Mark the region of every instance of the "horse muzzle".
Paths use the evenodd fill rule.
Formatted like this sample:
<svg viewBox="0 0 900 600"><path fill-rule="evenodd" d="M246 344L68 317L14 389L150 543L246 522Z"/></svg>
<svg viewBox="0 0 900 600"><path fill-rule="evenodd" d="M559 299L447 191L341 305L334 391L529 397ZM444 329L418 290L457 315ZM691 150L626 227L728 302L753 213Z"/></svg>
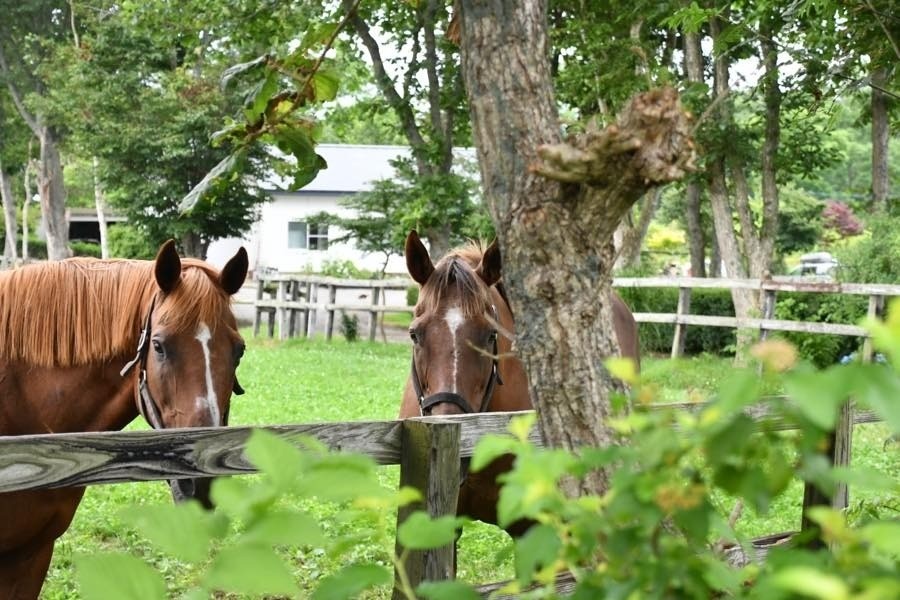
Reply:
<svg viewBox="0 0 900 600"><path fill-rule="evenodd" d="M214 507L210 497L210 492L211 484L214 478L210 477L204 478L169 480L170 487L174 501L178 503L193 499L197 500L205 509L210 510Z"/></svg>

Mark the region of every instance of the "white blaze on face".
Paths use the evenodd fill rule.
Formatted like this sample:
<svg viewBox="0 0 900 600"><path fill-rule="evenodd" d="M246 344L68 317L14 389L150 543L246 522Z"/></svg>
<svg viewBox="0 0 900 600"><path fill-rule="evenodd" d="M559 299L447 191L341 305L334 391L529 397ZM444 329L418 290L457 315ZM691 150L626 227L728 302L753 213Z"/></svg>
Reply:
<svg viewBox="0 0 900 600"><path fill-rule="evenodd" d="M200 323L195 337L200 343L203 350L205 363L206 391L206 396L198 396L196 402L198 410L208 408L213 427L220 425L220 413L213 383L211 365L211 355L209 345L211 338L211 333L209 327L204 323Z"/></svg>
<svg viewBox="0 0 900 600"><path fill-rule="evenodd" d="M457 394L457 379L459 355L459 349L456 338L457 331L463 324L465 320L461 310L457 306L447 310L445 314L445 319L450 333L453 352L452 392Z"/></svg>

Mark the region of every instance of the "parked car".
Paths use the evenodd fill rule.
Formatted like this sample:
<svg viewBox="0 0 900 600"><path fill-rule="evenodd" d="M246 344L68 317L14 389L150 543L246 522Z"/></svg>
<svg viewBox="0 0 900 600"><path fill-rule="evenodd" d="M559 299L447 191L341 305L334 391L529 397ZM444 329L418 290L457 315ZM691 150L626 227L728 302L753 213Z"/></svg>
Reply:
<svg viewBox="0 0 900 600"><path fill-rule="evenodd" d="M788 272L788 276L799 277L832 277L836 275L837 270L840 266L838 261L828 252L816 252L802 255L799 264Z"/></svg>

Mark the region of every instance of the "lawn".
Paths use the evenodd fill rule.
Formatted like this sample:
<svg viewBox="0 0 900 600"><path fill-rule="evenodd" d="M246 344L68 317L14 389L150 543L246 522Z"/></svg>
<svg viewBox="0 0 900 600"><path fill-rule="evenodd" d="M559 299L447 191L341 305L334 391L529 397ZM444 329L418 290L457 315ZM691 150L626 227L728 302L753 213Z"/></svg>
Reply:
<svg viewBox="0 0 900 600"><path fill-rule="evenodd" d="M245 331L249 346L238 373L247 394L233 399L230 424L241 425L388 419L395 418L409 366L408 344L307 340L294 340L284 343L263 339L254 339ZM188 588L196 575L191 568L158 552L120 521L119 512L129 506L170 502L168 488L163 482L96 486L89 488L69 531L58 542L42 598L58 600L78 597L72 566L73 555L104 550L123 551L140 555L164 575L175 594ZM657 387L660 400L670 402L696 400L706 397L733 372L727 359L706 356L676 360L645 358L643 370L646 380ZM497 555L509 543L508 535L491 526L477 523L467 527L460 542L459 576L466 581L484 582L511 577L512 567L508 554ZM742 532L757 535L794 529L799 525L801 486L798 481L767 515L745 514L737 525ZM857 426L854 433L854 461L900 477L900 460L883 450L887 429L880 425ZM324 553L292 549L289 554L301 585L311 586L317 579L341 566ZM353 524L337 520L333 508L316 505L305 506L323 525L339 532L352 530ZM359 550L358 558L389 564L392 541L379 548ZM397 467L382 468L382 480L386 486L397 486ZM391 593L384 588L366 597L387 598ZM730 511L731 501L722 500L723 511ZM134 423L131 427L144 428L144 423Z"/></svg>

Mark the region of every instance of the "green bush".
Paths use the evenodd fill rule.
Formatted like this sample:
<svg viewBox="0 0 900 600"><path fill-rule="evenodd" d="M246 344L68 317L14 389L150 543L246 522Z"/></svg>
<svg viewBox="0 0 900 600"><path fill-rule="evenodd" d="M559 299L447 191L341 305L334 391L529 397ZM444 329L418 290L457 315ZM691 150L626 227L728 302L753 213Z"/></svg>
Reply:
<svg viewBox="0 0 900 600"><path fill-rule="evenodd" d="M353 342L358 339L359 321L357 314L351 316L342 310L340 317L340 331L344 338L349 342Z"/></svg>
<svg viewBox="0 0 900 600"><path fill-rule="evenodd" d="M418 301L419 291L420 289L418 285L411 285L406 288L406 302L407 306L415 306Z"/></svg>
<svg viewBox="0 0 900 600"><path fill-rule="evenodd" d="M891 216L881 215L870 223L870 233L852 241L842 248L836 249L835 253L841 266L839 275L842 281L857 283L873 283L900 284L900 215Z"/></svg>
<svg viewBox="0 0 900 600"><path fill-rule="evenodd" d="M102 254L100 244L92 242L74 241L70 243L70 248L73 256L80 256L100 258Z"/></svg>
<svg viewBox="0 0 900 600"><path fill-rule="evenodd" d="M360 269L350 260L324 260L321 268L315 273L320 275L345 279L373 279L374 275L371 271ZM314 272L307 266L306 272L310 273Z"/></svg>
<svg viewBox="0 0 900 600"><path fill-rule="evenodd" d="M676 313L678 298L678 290L673 288L618 288L618 292L633 312L660 313ZM726 354L732 352L736 341L734 329L721 327L692 326L687 329L685 353L691 355L706 353L713 354ZM730 292L726 290L712 290L698 289L692 291L690 312L695 315L718 316L734 316L734 310ZM641 352L654 353L670 353L674 334L674 324L640 323L639 332Z"/></svg>
<svg viewBox="0 0 900 600"><path fill-rule="evenodd" d="M867 298L863 296L848 296L836 294L792 293L783 292L778 295L775 310L775 319L827 323L841 323L856 324L867 314ZM800 333L794 332L778 332L777 337L786 339L796 346L801 356L820 368L837 363L844 357L858 350L861 340L857 338L846 336Z"/></svg>
<svg viewBox="0 0 900 600"><path fill-rule="evenodd" d="M116 224L108 228L108 240L110 256L120 258L150 260L155 258L158 248L143 232L136 227L128 224Z"/></svg>

